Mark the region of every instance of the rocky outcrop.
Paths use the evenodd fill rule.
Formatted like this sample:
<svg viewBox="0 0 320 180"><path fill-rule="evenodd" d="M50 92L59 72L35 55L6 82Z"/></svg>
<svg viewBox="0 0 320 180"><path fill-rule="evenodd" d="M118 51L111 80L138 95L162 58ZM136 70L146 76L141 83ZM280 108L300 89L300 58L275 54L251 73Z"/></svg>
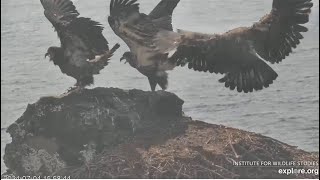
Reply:
<svg viewBox="0 0 320 180"><path fill-rule="evenodd" d="M13 124L7 130L12 137L12 143L7 145L4 160L9 170L8 172L16 175L43 176L55 175L74 178L286 178L290 177L299 178L318 178L316 174L297 174L285 175L278 173L279 169L289 167L283 165L279 166L265 167L261 162L296 162L303 161L309 163L302 166L294 165L295 168L318 169L318 155L306 152L273 139L252 133L216 125L212 125L197 121L192 121L191 118L184 117L182 110L183 101L173 94L161 91L157 92L145 92L137 90L124 91L119 89L96 88L92 90L85 90L64 95L60 97L48 97L42 98L36 103L28 106L24 114ZM259 165L239 166L241 161L259 162Z"/></svg>

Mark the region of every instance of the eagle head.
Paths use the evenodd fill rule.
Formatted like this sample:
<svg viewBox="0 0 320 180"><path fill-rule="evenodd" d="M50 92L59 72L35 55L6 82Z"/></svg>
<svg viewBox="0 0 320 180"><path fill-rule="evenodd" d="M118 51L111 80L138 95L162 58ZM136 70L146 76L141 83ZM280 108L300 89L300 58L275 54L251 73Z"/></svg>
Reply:
<svg viewBox="0 0 320 180"><path fill-rule="evenodd" d="M136 66L136 59L133 53L131 52L125 52L121 58L120 61L121 63L124 59L125 60L125 64L128 63L133 67L136 68L137 64Z"/></svg>
<svg viewBox="0 0 320 180"><path fill-rule="evenodd" d="M132 56L133 56L131 52L125 52L120 59L120 63L121 62L124 60L125 60L125 64L131 61L132 61Z"/></svg>

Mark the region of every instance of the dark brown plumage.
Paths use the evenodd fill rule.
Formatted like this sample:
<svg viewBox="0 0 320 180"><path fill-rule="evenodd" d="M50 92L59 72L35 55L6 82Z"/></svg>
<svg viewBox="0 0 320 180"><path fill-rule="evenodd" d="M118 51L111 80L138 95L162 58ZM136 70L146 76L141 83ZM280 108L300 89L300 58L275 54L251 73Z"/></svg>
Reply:
<svg viewBox="0 0 320 180"><path fill-rule="evenodd" d="M102 34L103 28L99 23L94 21L89 18L80 17L78 12L73 4L71 0L39 0L45 9L44 13L47 18L52 24L57 32L61 42L61 47L50 47L45 56L50 56L50 60L56 65L60 67L61 71L77 80L76 87L82 88L93 83L93 75L99 73L108 63L109 59L120 46L116 45L109 51L108 43Z"/></svg>
<svg viewBox="0 0 320 180"><path fill-rule="evenodd" d="M130 67L136 68L139 72L147 77L152 91L155 91L157 85L159 85L163 90L167 89L168 83L168 74L164 72L157 74L158 73L156 69L157 68L149 67L139 67L137 63L138 61L135 56L132 52L125 52L120 60L121 61L125 60L132 66ZM162 21L164 18L168 20L162 22L159 27L166 30L171 31L173 30L172 25L172 17L173 11L177 5L180 1L181 0L161 0L157 5L150 13L148 16L149 19L157 21L158 20Z"/></svg>
<svg viewBox="0 0 320 180"><path fill-rule="evenodd" d="M161 30L172 31L172 15L173 11L179 2L181 0L161 0L155 8L151 12L149 15L144 14L139 12L139 5L136 0L127 1L119 0L112 0L110 4L110 9L109 24L117 35L123 39L130 48L131 52L125 52L120 60L125 60L133 67L148 78L151 89L155 91L157 84L164 90L167 89L168 83L168 74L163 70L159 69L158 62L163 58L167 56L160 53L148 53L156 50L157 47L153 46L153 37ZM174 64L169 65L173 68Z"/></svg>
<svg viewBox="0 0 320 180"><path fill-rule="evenodd" d="M172 32L170 28L164 28L163 24L171 24L171 18L160 18L156 20L151 17L139 12L139 5L136 0L112 0L110 12L109 23L116 34L124 40L131 50L130 56L127 54L124 58L128 57L133 59L132 66L138 69L147 69L157 75L167 75L166 70L172 70L177 66L186 66L196 71L222 74L226 75L220 81L229 89L247 93L256 90L261 90L271 85L278 75L265 61L272 63L278 63L285 59L300 42L303 37L301 33L306 32L308 29L302 25L309 21L309 15L313 4L311 0L274 0L272 10L269 14L265 16L251 27L243 27L232 30L223 34L205 34L180 30L177 32Z"/></svg>
<svg viewBox="0 0 320 180"><path fill-rule="evenodd" d="M238 28L220 35L211 35L187 32L180 31L183 37L179 39L179 45L176 52L170 59L176 61L179 66L187 63L189 68L197 71L226 74L220 81L228 88L232 90L236 89L240 92L251 92L254 90L260 90L265 87L269 87L278 76L276 72L268 65L263 60L273 63L278 63L285 59L300 42L303 39L302 32L307 32L308 28L301 26L309 21L309 16L313 3L309 0L274 0L272 11L251 27Z"/></svg>

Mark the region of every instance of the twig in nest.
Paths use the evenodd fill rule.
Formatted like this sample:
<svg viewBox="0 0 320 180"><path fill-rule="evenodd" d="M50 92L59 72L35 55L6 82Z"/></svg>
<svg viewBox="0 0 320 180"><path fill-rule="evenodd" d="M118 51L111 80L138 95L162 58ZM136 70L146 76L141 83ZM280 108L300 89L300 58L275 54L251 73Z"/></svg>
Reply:
<svg viewBox="0 0 320 180"><path fill-rule="evenodd" d="M229 163L234 164L236 164L234 163L238 161L235 161L235 160L231 158L226 156L226 159Z"/></svg>
<svg viewBox="0 0 320 180"><path fill-rule="evenodd" d="M85 165L88 171L88 179L91 179L91 172L89 164L86 162Z"/></svg>
<svg viewBox="0 0 320 180"><path fill-rule="evenodd" d="M109 172L105 172L107 171L103 172L103 175L106 176L110 177L111 178L113 179L117 176L115 176Z"/></svg>
<svg viewBox="0 0 320 180"><path fill-rule="evenodd" d="M250 135L247 135L247 136L252 143L253 141Z"/></svg>
<svg viewBox="0 0 320 180"><path fill-rule="evenodd" d="M180 174L184 177L188 177L186 178L191 179L193 178L191 176L184 173L182 173Z"/></svg>
<svg viewBox="0 0 320 180"><path fill-rule="evenodd" d="M168 161L166 161L165 166L164 164L163 168L166 168L167 164L168 166Z"/></svg>
<svg viewBox="0 0 320 180"><path fill-rule="evenodd" d="M161 164L160 162L157 168L159 169L162 168Z"/></svg>
<svg viewBox="0 0 320 180"><path fill-rule="evenodd" d="M226 177L225 177L213 170L207 168L203 166L197 165L198 168L199 166L199 168L207 171L220 177L224 179L226 179Z"/></svg>
<svg viewBox="0 0 320 180"><path fill-rule="evenodd" d="M164 173L164 171L162 171L159 169L153 166L149 166L151 167L160 172L160 173Z"/></svg>
<svg viewBox="0 0 320 180"><path fill-rule="evenodd" d="M229 133L226 134L228 134L229 144L230 145L232 150L235 155L236 158L240 158L240 157L237 153L231 141L231 139Z"/></svg>
<svg viewBox="0 0 320 180"><path fill-rule="evenodd" d="M184 165L182 165L179 170L176 176L176 179L179 179L181 171Z"/></svg>
<svg viewBox="0 0 320 180"><path fill-rule="evenodd" d="M218 165L213 165L216 167L222 169L220 170L224 170L224 171L236 176L238 176L238 175L231 171L223 167Z"/></svg>
<svg viewBox="0 0 320 180"><path fill-rule="evenodd" d="M167 160L166 165L170 165L168 166L170 167L174 166L168 161Z"/></svg>

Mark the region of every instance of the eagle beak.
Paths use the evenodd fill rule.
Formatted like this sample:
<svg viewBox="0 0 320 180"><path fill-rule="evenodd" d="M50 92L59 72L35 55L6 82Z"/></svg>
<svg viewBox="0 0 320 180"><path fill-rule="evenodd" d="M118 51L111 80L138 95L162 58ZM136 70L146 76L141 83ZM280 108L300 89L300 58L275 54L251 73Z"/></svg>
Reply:
<svg viewBox="0 0 320 180"><path fill-rule="evenodd" d="M127 64L128 62L126 58L122 57L120 60L121 63L124 59L125 60L124 64Z"/></svg>

